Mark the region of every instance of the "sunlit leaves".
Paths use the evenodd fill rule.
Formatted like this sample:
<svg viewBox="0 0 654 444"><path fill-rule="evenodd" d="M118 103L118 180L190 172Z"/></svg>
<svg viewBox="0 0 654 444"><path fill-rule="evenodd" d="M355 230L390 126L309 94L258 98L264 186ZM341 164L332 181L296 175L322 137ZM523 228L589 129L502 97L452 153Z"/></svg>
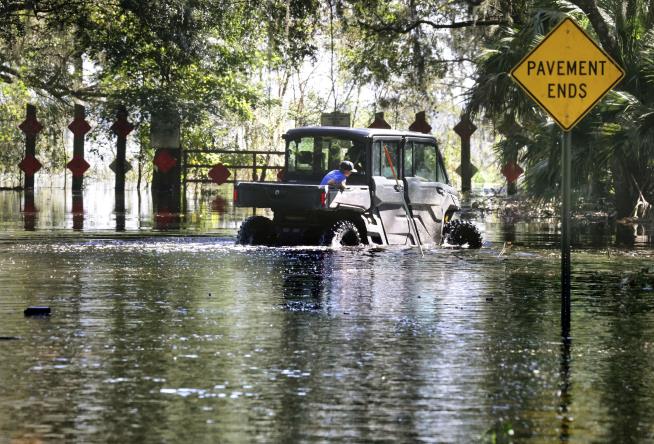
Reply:
<svg viewBox="0 0 654 444"><path fill-rule="evenodd" d="M613 38L619 42L618 60L623 61L627 76L573 131L574 185L579 189L601 196L612 190L621 216L629 213L640 188L650 201L654 200L654 152L651 148L654 143L654 59L652 45L653 10L647 2L632 0L625 4L620 1L606 0L601 3L602 9L611 13L607 18ZM580 12L574 1L568 3L539 0L523 11L524 19L513 29L500 29L491 42L487 51L479 61L479 77L471 93L470 110L484 115L497 123L496 127L504 139L496 148L504 158L515 154L517 147L521 159L527 166L525 185L529 192L542 196L555 196L560 174L560 133L528 97L511 84L507 74L527 50L535 45L542 36L566 14L572 15L601 41L607 41L607 37L600 34L606 30L592 28L591 20Z"/></svg>

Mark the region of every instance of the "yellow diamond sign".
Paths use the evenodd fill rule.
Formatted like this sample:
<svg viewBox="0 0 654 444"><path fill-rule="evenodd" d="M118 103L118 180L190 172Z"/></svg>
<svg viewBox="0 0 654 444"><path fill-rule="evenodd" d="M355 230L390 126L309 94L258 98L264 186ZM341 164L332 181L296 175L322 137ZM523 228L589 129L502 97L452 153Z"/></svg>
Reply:
<svg viewBox="0 0 654 444"><path fill-rule="evenodd" d="M522 59L511 71L512 78L566 131L574 127L625 75L623 69L578 26L571 18L566 18L543 39L540 44Z"/></svg>

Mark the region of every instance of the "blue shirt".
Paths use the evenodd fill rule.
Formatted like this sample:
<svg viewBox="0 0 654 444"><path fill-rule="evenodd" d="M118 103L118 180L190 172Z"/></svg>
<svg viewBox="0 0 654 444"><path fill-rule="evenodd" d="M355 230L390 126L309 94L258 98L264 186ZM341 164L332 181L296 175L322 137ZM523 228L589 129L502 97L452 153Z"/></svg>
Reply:
<svg viewBox="0 0 654 444"><path fill-rule="evenodd" d="M343 182L348 178L339 170L333 170L329 172L323 177L323 178L320 184L321 185L328 185L328 184L330 180L334 180L334 185L337 186Z"/></svg>

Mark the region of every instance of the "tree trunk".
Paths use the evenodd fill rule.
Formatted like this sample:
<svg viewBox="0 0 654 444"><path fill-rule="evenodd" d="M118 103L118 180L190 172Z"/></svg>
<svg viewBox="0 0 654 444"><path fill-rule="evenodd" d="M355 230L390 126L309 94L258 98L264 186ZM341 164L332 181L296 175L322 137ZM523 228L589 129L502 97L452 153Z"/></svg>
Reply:
<svg viewBox="0 0 654 444"><path fill-rule="evenodd" d="M638 194L636 190L631 177L631 173L627 171L615 161L612 173L614 178L615 204L617 214L617 218L622 218L631 216L638 197Z"/></svg>
<svg viewBox="0 0 654 444"><path fill-rule="evenodd" d="M622 60L615 39L608 24L604 19L601 11L595 0L574 0L571 2L583 10L597 34L604 50L606 50L619 64Z"/></svg>

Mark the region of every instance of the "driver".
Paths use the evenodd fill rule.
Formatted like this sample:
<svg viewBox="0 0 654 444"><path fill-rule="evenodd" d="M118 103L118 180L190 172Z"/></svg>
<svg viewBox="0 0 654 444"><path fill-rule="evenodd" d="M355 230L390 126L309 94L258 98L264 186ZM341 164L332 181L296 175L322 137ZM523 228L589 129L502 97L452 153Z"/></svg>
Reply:
<svg viewBox="0 0 654 444"><path fill-rule="evenodd" d="M354 168L354 164L350 161L345 161L340 162L339 169L328 172L323 178L320 185L327 185L336 186L340 188L341 190L345 189L345 184L347 179L351 173L355 173L358 171Z"/></svg>
<svg viewBox="0 0 654 444"><path fill-rule="evenodd" d="M353 162L355 168L360 171L365 170L363 164L364 156L365 152L362 146L357 144L353 144L347 151L346 158Z"/></svg>

